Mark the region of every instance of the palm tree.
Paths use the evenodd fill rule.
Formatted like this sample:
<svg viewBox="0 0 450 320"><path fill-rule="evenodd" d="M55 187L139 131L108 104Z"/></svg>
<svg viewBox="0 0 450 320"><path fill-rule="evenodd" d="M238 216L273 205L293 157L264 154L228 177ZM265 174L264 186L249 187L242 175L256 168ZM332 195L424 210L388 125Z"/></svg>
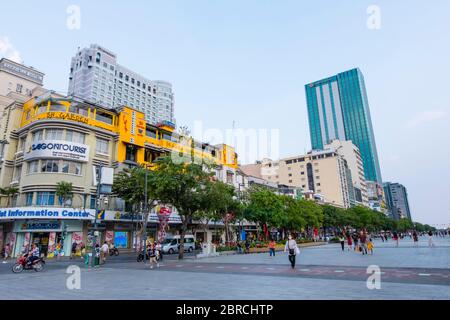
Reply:
<svg viewBox="0 0 450 320"><path fill-rule="evenodd" d="M6 196L7 198L7 207L10 206L11 199L17 194L19 193L19 188L15 187L8 187L4 188L0 188L0 196Z"/></svg>
<svg viewBox="0 0 450 320"><path fill-rule="evenodd" d="M63 205L64 208L66 204L66 200L71 199L72 199L73 195L73 188L72 183L66 182L67 181L62 181L57 183L56 192L56 196L59 198Z"/></svg>

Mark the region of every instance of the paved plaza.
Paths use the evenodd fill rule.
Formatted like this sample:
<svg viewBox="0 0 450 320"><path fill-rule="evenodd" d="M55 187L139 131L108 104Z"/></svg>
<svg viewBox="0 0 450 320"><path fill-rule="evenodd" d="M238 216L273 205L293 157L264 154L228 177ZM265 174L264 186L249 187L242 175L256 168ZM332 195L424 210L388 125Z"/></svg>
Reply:
<svg viewBox="0 0 450 320"><path fill-rule="evenodd" d="M402 240L398 249L392 241L386 243L376 240L374 255L364 256L352 251L342 252L338 243L315 247L302 248L294 271L290 268L286 254L278 252L274 258L266 254L230 255L211 258L195 259L191 256L179 262L175 256L166 257L160 268L151 270L142 263L137 263L133 255L110 258L106 265L93 269L85 267L81 260L69 261L48 262L46 270L41 273L30 271L15 275L10 271L11 263L0 264L0 289L4 299L198 299L379 299L450 299L450 237L444 238L435 239L436 247L428 249L426 239L421 239L420 246L416 249L409 238ZM81 289L69 290L65 285L70 274L66 274L66 268L73 263L81 267ZM368 276L367 267L373 265L380 266L381 288L369 290L366 283Z"/></svg>

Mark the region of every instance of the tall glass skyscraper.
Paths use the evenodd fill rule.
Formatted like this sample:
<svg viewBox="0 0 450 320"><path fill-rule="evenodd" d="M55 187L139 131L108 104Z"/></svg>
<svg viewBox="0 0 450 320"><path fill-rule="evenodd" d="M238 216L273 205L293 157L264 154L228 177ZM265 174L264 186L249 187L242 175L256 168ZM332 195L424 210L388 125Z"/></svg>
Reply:
<svg viewBox="0 0 450 320"><path fill-rule="evenodd" d="M376 182L381 185L382 181L374 135L364 80L364 78L360 70L356 68L336 75L328 78L305 85L312 149L317 150L323 149L324 145L328 144L333 140L351 140L360 150L363 162L365 176L366 180Z"/></svg>

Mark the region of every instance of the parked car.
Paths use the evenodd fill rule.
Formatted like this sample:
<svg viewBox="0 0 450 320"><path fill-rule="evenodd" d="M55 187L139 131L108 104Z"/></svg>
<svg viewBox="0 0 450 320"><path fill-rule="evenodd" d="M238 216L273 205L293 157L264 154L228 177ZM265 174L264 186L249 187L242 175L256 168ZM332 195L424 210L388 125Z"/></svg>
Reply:
<svg viewBox="0 0 450 320"><path fill-rule="evenodd" d="M180 237L181 236L177 235L172 237L166 238L166 239L162 244L162 249L163 253L168 253L170 254L179 252L180 244ZM186 235L184 239L184 251L191 252L195 250L195 237L192 235Z"/></svg>

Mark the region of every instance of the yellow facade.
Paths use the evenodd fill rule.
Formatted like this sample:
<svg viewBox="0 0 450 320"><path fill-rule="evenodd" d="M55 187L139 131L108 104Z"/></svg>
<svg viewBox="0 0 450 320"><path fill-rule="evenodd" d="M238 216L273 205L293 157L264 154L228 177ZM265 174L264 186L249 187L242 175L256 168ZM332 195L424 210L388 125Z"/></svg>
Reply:
<svg viewBox="0 0 450 320"><path fill-rule="evenodd" d="M136 152L136 159L132 161L144 165L151 165L151 163L158 154L163 154L175 151L201 159L210 161L217 164L236 169L238 166L237 155L234 148L225 144L218 146L206 146L194 141L190 138L180 137L168 123L155 126L146 123L144 113L128 107L124 107L118 112L95 106L85 105L81 106L70 99L54 99L50 98L42 101L33 98L24 104L21 124L21 128L35 121L53 119L77 122L83 125L92 126L118 134L117 147L117 159L119 163L126 162L126 150L132 146ZM146 159L146 150L155 152Z"/></svg>

